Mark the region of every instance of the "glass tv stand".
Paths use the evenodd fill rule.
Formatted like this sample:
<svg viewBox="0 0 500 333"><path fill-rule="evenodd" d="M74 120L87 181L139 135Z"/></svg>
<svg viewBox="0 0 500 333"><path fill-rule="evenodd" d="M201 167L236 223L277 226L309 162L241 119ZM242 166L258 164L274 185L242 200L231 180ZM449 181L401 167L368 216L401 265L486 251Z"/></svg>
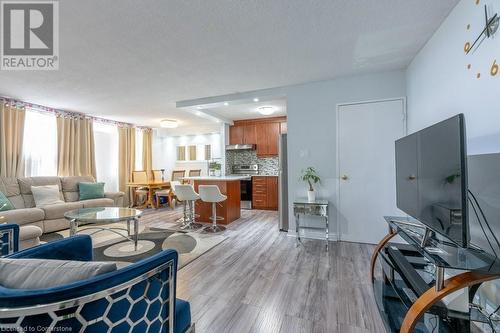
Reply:
<svg viewBox="0 0 500 333"><path fill-rule="evenodd" d="M380 314L388 331L405 333L414 332L473 332L471 322L475 322L479 325L491 324L491 320L479 309L473 306L472 301L482 283L500 278L500 260L486 252L476 248L463 248L437 236L428 238L430 231L422 224L416 220L404 217L386 216L385 219L389 227L389 234L384 237L377 246L372 257L370 271L374 294ZM397 234L409 244L403 244L390 242ZM376 272L376 261L381 263L382 271Z"/></svg>

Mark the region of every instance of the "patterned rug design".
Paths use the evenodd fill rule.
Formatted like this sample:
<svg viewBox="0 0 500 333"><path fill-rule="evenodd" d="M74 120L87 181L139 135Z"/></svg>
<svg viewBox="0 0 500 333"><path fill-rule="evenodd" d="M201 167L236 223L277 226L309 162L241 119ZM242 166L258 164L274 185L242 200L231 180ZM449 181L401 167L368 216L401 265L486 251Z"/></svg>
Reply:
<svg viewBox="0 0 500 333"><path fill-rule="evenodd" d="M99 261L113 261L117 263L118 267L123 267L130 264L151 256L163 250L172 248L177 250L179 254L179 268L181 268L219 244L227 238L222 235L205 234L200 231L190 231L188 232L180 230L172 223L167 223L164 228L139 225L139 238L137 251L134 251L134 246L133 242L112 232L106 231L102 231L96 232L96 229L91 229L92 225L84 225L79 228L78 234L86 234L91 235L93 241L94 253L94 260ZM69 229L42 235L41 240L47 242L62 238L69 237ZM126 223L112 223L114 224L99 225L99 227L109 227L126 229ZM119 230L119 232L126 236L126 231Z"/></svg>

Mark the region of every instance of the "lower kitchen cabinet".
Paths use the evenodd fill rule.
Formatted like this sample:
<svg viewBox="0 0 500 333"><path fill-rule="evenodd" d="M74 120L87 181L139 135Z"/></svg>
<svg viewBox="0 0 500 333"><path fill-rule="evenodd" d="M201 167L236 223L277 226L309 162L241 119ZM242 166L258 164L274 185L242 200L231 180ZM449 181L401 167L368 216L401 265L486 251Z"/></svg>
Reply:
<svg viewBox="0 0 500 333"><path fill-rule="evenodd" d="M254 209L273 210L278 210L278 176L253 176L252 179L252 205Z"/></svg>

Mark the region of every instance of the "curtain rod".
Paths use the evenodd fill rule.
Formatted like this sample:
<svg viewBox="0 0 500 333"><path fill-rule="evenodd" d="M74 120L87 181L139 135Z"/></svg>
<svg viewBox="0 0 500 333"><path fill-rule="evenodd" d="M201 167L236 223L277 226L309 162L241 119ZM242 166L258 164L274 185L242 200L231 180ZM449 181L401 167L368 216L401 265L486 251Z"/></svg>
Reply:
<svg viewBox="0 0 500 333"><path fill-rule="evenodd" d="M144 130L152 130L152 128L146 126L142 126L124 122L116 121L98 117L93 116L79 112L61 110L44 106L42 105L26 102L6 97L0 96L0 100L3 100L6 105L8 105L20 108L30 108L40 112L49 113L53 114L57 117L71 117L83 119L83 118L102 123L110 124L115 125L119 127L131 127L138 128Z"/></svg>

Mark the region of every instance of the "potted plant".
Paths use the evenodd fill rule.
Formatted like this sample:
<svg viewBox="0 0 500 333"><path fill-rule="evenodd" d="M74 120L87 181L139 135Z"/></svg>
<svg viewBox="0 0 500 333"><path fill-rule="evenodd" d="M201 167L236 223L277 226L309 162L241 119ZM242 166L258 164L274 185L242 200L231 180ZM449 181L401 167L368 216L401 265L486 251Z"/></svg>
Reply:
<svg viewBox="0 0 500 333"><path fill-rule="evenodd" d="M313 167L309 167L307 168L302 170L301 180L308 183L309 187L308 193L307 194L309 203L310 202L314 202L316 198L314 189L313 184L320 183L321 180L316 171Z"/></svg>
<svg viewBox="0 0 500 333"><path fill-rule="evenodd" d="M216 176L220 176L221 174L221 163L215 162L217 161L213 161L209 163L210 176L211 175Z"/></svg>

